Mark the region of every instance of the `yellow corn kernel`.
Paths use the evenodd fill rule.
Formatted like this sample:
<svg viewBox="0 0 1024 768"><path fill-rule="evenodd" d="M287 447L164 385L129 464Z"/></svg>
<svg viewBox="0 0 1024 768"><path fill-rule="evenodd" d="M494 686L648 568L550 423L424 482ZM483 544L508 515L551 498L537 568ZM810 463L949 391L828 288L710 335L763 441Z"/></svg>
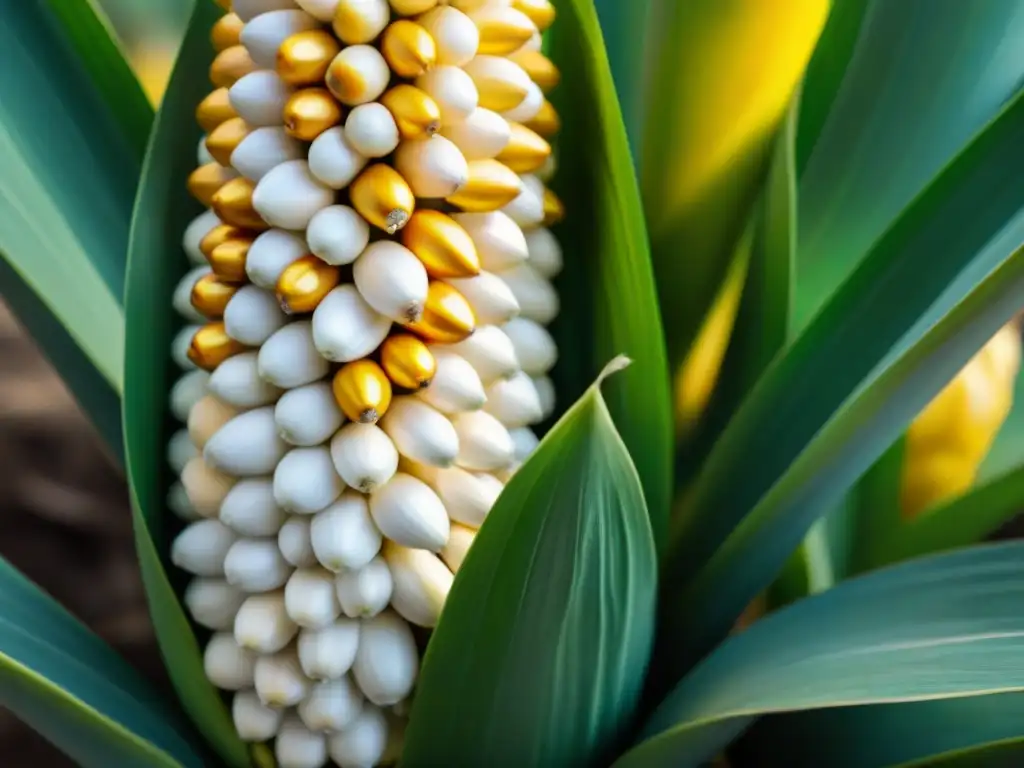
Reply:
<svg viewBox="0 0 1024 768"><path fill-rule="evenodd" d="M524 125L545 138L549 138L557 134L561 128L561 122L557 112L549 101L545 100L540 109L533 119L525 122Z"/></svg>
<svg viewBox="0 0 1024 768"><path fill-rule="evenodd" d="M330 265L314 255L309 254L298 259L283 270L276 283L276 292L280 305L285 312L291 314L308 313L314 311L326 295L337 286L340 280L340 269L336 266Z"/></svg>
<svg viewBox="0 0 1024 768"><path fill-rule="evenodd" d="M425 138L434 134L440 129L441 115L439 106L426 92L412 85L400 84L388 90L381 96L380 101L391 113L395 120L401 137L405 139Z"/></svg>
<svg viewBox="0 0 1024 768"><path fill-rule="evenodd" d="M223 280L215 274L207 274L202 277L194 284L190 298L192 306L209 320L222 318L228 303L238 290L240 285L236 283L231 283Z"/></svg>
<svg viewBox="0 0 1024 768"><path fill-rule="evenodd" d="M405 324L405 328L432 342L446 344L457 343L469 337L475 331L476 321L471 305L456 289L446 283L438 281L430 281L427 298L421 319L413 323Z"/></svg>
<svg viewBox="0 0 1024 768"><path fill-rule="evenodd" d="M441 278L450 277L469 277L479 274L481 268L478 253L471 237L455 220L445 214L435 210L421 209L414 213L402 232L402 243L418 257L431 277Z"/></svg>
<svg viewBox="0 0 1024 768"><path fill-rule="evenodd" d="M195 169L189 176L187 183L187 189L191 195L206 207L210 206L215 195L222 187L235 177L234 172L214 162L210 162Z"/></svg>
<svg viewBox="0 0 1024 768"><path fill-rule="evenodd" d="M435 42L427 30L417 23L405 19L401 19L391 23L385 30L381 38L380 45L381 51L391 70L401 78L415 78L422 74L436 62L437 52Z"/></svg>
<svg viewBox="0 0 1024 768"><path fill-rule="evenodd" d="M326 75L331 62L341 49L340 45L333 35L322 29L313 29L297 33L289 37L281 44L276 57L276 70L283 80L292 86L306 86L322 83Z"/></svg>
<svg viewBox="0 0 1024 768"><path fill-rule="evenodd" d="M554 20L556 15L556 11L550 0L512 0L511 6L525 15L532 21L539 31L543 31L550 27Z"/></svg>
<svg viewBox="0 0 1024 768"><path fill-rule="evenodd" d="M418 390L429 385L436 371L436 361L426 344L414 336L407 334L397 334L387 338L381 348L381 364L394 385L411 390Z"/></svg>
<svg viewBox="0 0 1024 768"><path fill-rule="evenodd" d="M516 14L499 14L475 19L479 32L479 44L477 54L482 55L507 56L520 48L531 39L537 30L527 16Z"/></svg>
<svg viewBox="0 0 1024 768"><path fill-rule="evenodd" d="M543 205L544 215L543 226L548 227L552 226L564 220L565 216L565 208L562 202L552 190L545 188L543 199Z"/></svg>
<svg viewBox="0 0 1024 768"><path fill-rule="evenodd" d="M446 198L447 202L469 212L485 212L497 210L510 202L518 196L521 190L521 183L519 177L505 165L493 159L472 160L468 163L469 177L465 185L453 195Z"/></svg>
<svg viewBox="0 0 1024 768"><path fill-rule="evenodd" d="M379 163L367 167L352 183L349 190L351 202L356 211L371 224L393 235L407 224L415 209L415 198L408 184L400 174L391 167Z"/></svg>
<svg viewBox="0 0 1024 768"><path fill-rule="evenodd" d="M212 229L201 239L199 247L200 252L209 260L214 249L219 245L231 239L245 237L247 234L245 230L225 224L219 224Z"/></svg>
<svg viewBox="0 0 1024 768"><path fill-rule="evenodd" d="M247 279L246 270L246 262L249 249L253 241L253 237L243 236L224 240L211 249L207 259L212 269L214 274L227 281L234 282L243 282ZM241 231L231 227L232 230Z"/></svg>
<svg viewBox="0 0 1024 768"><path fill-rule="evenodd" d="M392 390L390 381L383 369L376 363L370 360L364 359L345 364L335 375L332 384L332 389L336 400L343 413L351 421L361 423L376 423L386 412L391 403Z"/></svg>
<svg viewBox="0 0 1024 768"><path fill-rule="evenodd" d="M539 51L525 49L517 51L508 57L525 71L539 88L546 93L556 87L560 81L561 75L558 69L549 58Z"/></svg>
<svg viewBox="0 0 1024 768"><path fill-rule="evenodd" d="M227 182L214 194L210 205L221 221L239 227L257 230L266 230L268 226L253 208L252 199L255 186L253 182L242 177L237 177Z"/></svg>
<svg viewBox="0 0 1024 768"><path fill-rule="evenodd" d="M240 18L235 13L228 13L220 18L213 26L211 32L211 43L214 49L219 52L240 43L240 35L244 25Z"/></svg>
<svg viewBox="0 0 1024 768"><path fill-rule="evenodd" d="M343 115L341 107L326 88L308 88L296 92L289 97L283 109L284 126L287 133L298 140L311 142L325 131L341 122Z"/></svg>
<svg viewBox="0 0 1024 768"><path fill-rule="evenodd" d="M209 323L198 330L194 335L187 354L190 361L198 367L207 371L212 371L223 362L229 358L247 350L244 345L228 336L223 322L218 321Z"/></svg>
<svg viewBox="0 0 1024 768"><path fill-rule="evenodd" d="M223 87L229 88L243 76L257 70L256 65L243 45L236 45L225 49L217 54L210 67L209 77L212 84L219 88Z"/></svg>
<svg viewBox="0 0 1024 768"><path fill-rule="evenodd" d="M544 138L534 131L519 123L509 122L510 134L510 139L507 145L495 158L516 173L523 174L531 173L540 168L551 154L551 146Z"/></svg>
<svg viewBox="0 0 1024 768"><path fill-rule="evenodd" d="M410 16L422 14L438 5L439 0L388 0L392 9L397 15L404 16Z"/></svg>
<svg viewBox="0 0 1024 768"><path fill-rule="evenodd" d="M209 133L205 141L206 149L214 159L222 166L229 166L231 162L231 156L234 150L249 133L249 129L243 118L235 117L221 123Z"/></svg>
<svg viewBox="0 0 1024 768"><path fill-rule="evenodd" d="M364 0L340 0L336 8L333 23L333 29L336 36L346 45L369 44L380 34L382 21L378 16Z"/></svg>
<svg viewBox="0 0 1024 768"><path fill-rule="evenodd" d="M203 131L209 133L224 122L237 117L237 114L230 103L228 88L222 87L214 90L201 101L195 112L196 120Z"/></svg>

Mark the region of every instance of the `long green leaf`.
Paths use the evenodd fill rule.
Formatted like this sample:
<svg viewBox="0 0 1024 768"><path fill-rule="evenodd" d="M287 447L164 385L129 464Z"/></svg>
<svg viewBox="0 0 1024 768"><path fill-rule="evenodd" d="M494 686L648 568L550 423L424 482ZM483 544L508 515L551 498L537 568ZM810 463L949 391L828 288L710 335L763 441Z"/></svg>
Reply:
<svg viewBox="0 0 1024 768"><path fill-rule="evenodd" d="M196 724L227 764L240 767L249 764L246 749L237 736L221 698L203 673L199 647L163 565L168 546L165 495L169 480L164 459L166 442L171 433L166 397L175 376L168 352L176 321L171 310L171 298L176 282L188 267L180 242L187 223L199 211L186 192L186 179L195 162L194 149L200 137L192 115L207 88L206 73L213 55L208 34L219 13L213 2L197 1L150 143L133 220L126 298L127 332L124 407L126 459L132 490L136 546L157 638L179 697Z"/></svg>
<svg viewBox="0 0 1024 768"><path fill-rule="evenodd" d="M174 710L118 655L5 560L0 560L0 705L10 710L83 766L105 768L115 765L179 767L203 765L203 760L180 729L183 724Z"/></svg>
<svg viewBox="0 0 1024 768"><path fill-rule="evenodd" d="M679 603L713 611L718 619L687 613L687 640L679 643L704 652L727 627L726 612L743 610L717 592L713 607L708 603L707 580L723 566L730 568L729 587L716 585L737 600L750 599L777 568L805 531L896 438L891 426L904 426L929 402L918 394L934 396L958 369L918 351L913 364L900 359L924 331L922 319L968 295L984 276L1005 262L1021 241L1024 206L1024 155L1017 150L1024 137L1024 97L1018 97L943 173L886 234L807 330L775 361L723 433L702 472L677 527L669 572L672 583L691 582ZM744 560L752 534L773 518L787 531L761 540L757 557ZM954 347L961 365L988 339L968 336ZM1019 255L985 291L995 294L1015 280ZM876 380L886 371L891 396L900 393L901 402L884 403ZM872 450L868 463L847 479L855 464L843 464L836 453L840 446L858 464ZM847 420L853 403L874 415L861 426ZM901 389L903 375L919 376L918 392ZM812 509L799 497L808 492L819 505ZM1003 323L1017 311L1011 299ZM695 588L691 580L698 571L704 586ZM993 317L974 302L970 311ZM971 314L959 313L968 326ZM761 514L747 515L759 505Z"/></svg>
<svg viewBox="0 0 1024 768"><path fill-rule="evenodd" d="M897 766L904 768L1010 768L1017 765L1024 750L1024 693L1006 693L890 704L823 709L768 716L757 723L744 738L742 755L750 754L760 768L890 768Z"/></svg>
<svg viewBox="0 0 1024 768"><path fill-rule="evenodd" d="M53 313L24 282L0 253L0 295L66 385L77 402L98 432L110 454L119 464L123 464L123 451L120 395L100 373Z"/></svg>
<svg viewBox="0 0 1024 768"><path fill-rule="evenodd" d="M869 248L962 145L1003 107L1024 80L1024 49L1016 43L1024 33L1024 7L1016 0L993 0L966 4L958 0L907 0L899 2L852 0L840 6L845 17L858 12L843 5L864 5L862 31L801 178L800 262L796 311L797 326L803 328ZM826 73L810 72L809 79L830 79ZM827 57L817 64L828 66Z"/></svg>
<svg viewBox="0 0 1024 768"><path fill-rule="evenodd" d="M732 620L784 563L785 558L814 521L841 497L898 436L911 420L1017 309L1024 286L1024 250L1023 246L915 347L838 410L786 472L730 536L686 590L679 603L682 609L673 619L688 621L692 631L682 645L681 659L694 660L726 633Z"/></svg>
<svg viewBox="0 0 1024 768"><path fill-rule="evenodd" d="M643 729L644 740L615 764L617 768L694 767L712 756L758 716L773 712L800 711L868 704L921 701L1024 690L1024 614L1019 610L1024 588L1024 542L975 548L907 563L846 582L771 615L727 641L685 678ZM947 735L921 728L916 738L948 739ZM816 765L835 765L828 759Z"/></svg>
<svg viewBox="0 0 1024 768"><path fill-rule="evenodd" d="M1024 369L1017 376L1014 389L1012 409L997 436L979 471L978 483L983 483L999 477L1020 466L1024 461Z"/></svg>
<svg viewBox="0 0 1024 768"><path fill-rule="evenodd" d="M883 541L896 534L904 523L901 506L901 496L906 443L904 435L894 443L863 476L857 484L857 507L855 515L851 556L851 572L859 573L886 563L878 558L877 552Z"/></svg>
<svg viewBox="0 0 1024 768"><path fill-rule="evenodd" d="M0 251L23 282L53 314L115 392L120 392L124 334L121 300L131 208L139 165L128 141L49 10L36 1L5 4L0 32L0 50L4 50L4 70L11 75L0 79Z"/></svg>
<svg viewBox="0 0 1024 768"><path fill-rule="evenodd" d="M137 159L141 164L154 115L153 109L122 49L105 12L95 0L45 0L46 4L62 26L83 67L113 114Z"/></svg>
<svg viewBox="0 0 1024 768"><path fill-rule="evenodd" d="M593 4L585 0L566 0L558 5L559 19L552 29L551 55L563 72L563 85L551 95L563 118L563 140L558 147L559 171L552 182L568 208L568 217L557 233L566 250L566 268L557 281L563 308L552 329L559 344L561 358L552 375L560 395L571 401L585 390L606 360L622 353L635 361L629 369L608 383L607 404L635 463L642 482L656 540L662 546L666 537L672 478L672 415L665 345L636 179Z"/></svg>
<svg viewBox="0 0 1024 768"><path fill-rule="evenodd" d="M402 762L403 766L486 765L497 759L504 765L555 766L607 764L627 735L641 689L654 634L657 564L654 543L637 474L600 393L600 378L555 426L526 464L516 473L490 513L457 576L423 662ZM616 359L605 372L622 366Z"/></svg>

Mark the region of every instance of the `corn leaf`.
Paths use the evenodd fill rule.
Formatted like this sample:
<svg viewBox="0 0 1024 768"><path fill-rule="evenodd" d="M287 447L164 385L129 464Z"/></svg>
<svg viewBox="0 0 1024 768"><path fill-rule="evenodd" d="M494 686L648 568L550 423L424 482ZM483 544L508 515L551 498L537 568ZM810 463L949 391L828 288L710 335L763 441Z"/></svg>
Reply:
<svg viewBox="0 0 1024 768"><path fill-rule="evenodd" d="M965 4L959 0L907 0L901 3L872 0L866 3L860 36L800 181L801 202L796 327L803 328L871 246L970 137L998 113L1024 80L1024 49L1016 43L1024 33L1024 6L1015 0ZM830 77L811 71L807 80ZM856 15L856 10L843 9L843 15ZM827 56L817 64L828 66Z"/></svg>
<svg viewBox="0 0 1024 768"><path fill-rule="evenodd" d="M8 563L0 558L0 706L10 710L82 766L89 768L108 768L115 765L174 767L205 765L199 753L189 742L188 730L177 715L126 661Z"/></svg>
<svg viewBox="0 0 1024 768"><path fill-rule="evenodd" d="M204 675L199 646L164 567L168 543L165 496L169 480L164 458L171 427L166 398L175 375L168 352L176 324L170 301L176 282L188 267L180 242L187 223L200 210L186 192L186 179L195 164L195 149L201 134L193 119L194 108L209 88L205 76L213 55L208 34L219 13L214 3L197 0L151 139L133 220L126 295L127 327L124 408L126 460L132 490L135 540L154 626L173 684L187 712L224 761L235 767L249 764L245 745L238 739L223 701Z"/></svg>
<svg viewBox="0 0 1024 768"><path fill-rule="evenodd" d="M414 702L402 762L403 766L486 765L500 754L502 764L539 766L606 765L626 736L642 686L654 633L657 564L655 548L638 477L599 390L600 378L546 436L537 450L512 479L487 518L459 572L426 652ZM601 377L625 362L617 358Z"/></svg>
<svg viewBox="0 0 1024 768"><path fill-rule="evenodd" d="M844 582L833 589L772 614L724 643L682 681L642 729L645 740L615 763L616 768L695 767L715 754L757 717L772 712L799 711L882 703L927 701L1024 690L1024 617L1019 608L1024 585L1024 543L984 546L906 563ZM914 728L913 740L939 744L952 739L942 728ZM829 750L827 736L804 728L804 740ZM824 759L812 765L892 765L888 762L847 762ZM874 730L862 750L885 749ZM893 738L891 748L898 752L902 739Z"/></svg>
<svg viewBox="0 0 1024 768"><path fill-rule="evenodd" d="M879 551L892 536L897 535L904 523L901 507L901 491L906 453L905 436L901 436L864 475L857 484L857 509L854 518L854 531L851 556L851 572L859 573L887 563L885 559L879 559Z"/></svg>
<svg viewBox="0 0 1024 768"><path fill-rule="evenodd" d="M587 0L566 0L558 5L559 20L552 29L551 56L563 72L563 85L551 95L564 123L562 135L567 138L558 147L559 170L552 183L568 207L568 216L557 233L566 251L566 267L556 282L563 308L552 329L560 349L560 361L551 374L560 396L571 402L585 390L606 360L623 353L634 361L628 370L607 383L607 404L640 475L656 541L661 545L665 541L672 483L672 415L665 347L638 190L624 130L593 4Z"/></svg>
<svg viewBox="0 0 1024 768"><path fill-rule="evenodd" d="M742 754L756 755L762 768L818 768L826 764L830 768L961 768L1011 768L1019 764L1024 745L1021 723L1024 718L1024 692L1011 692L932 700L813 710L766 717L759 721L743 739ZM814 733L816 738L808 739L807 733Z"/></svg>
<svg viewBox="0 0 1024 768"><path fill-rule="evenodd" d="M114 391L120 393L124 336L121 304L130 213L138 169L137 160L118 123L52 15L40 2L19 2L5 7L0 33L0 50L4 50L4 71L18 75L0 78L0 251L26 288L36 294L38 303L48 308Z"/></svg>
<svg viewBox="0 0 1024 768"><path fill-rule="evenodd" d="M47 6L59 22L79 59L80 66L86 71L118 123L138 162L142 160L153 119L153 109L125 55L104 10L96 0L45 0Z"/></svg>
<svg viewBox="0 0 1024 768"><path fill-rule="evenodd" d="M639 162L640 177L671 364L674 370L688 352L729 267L729 261L764 182L771 156L772 142L828 15L829 0L805 0L799 3L758 0L724 0L697 2L658 1L645 42L654 48Z"/></svg>
<svg viewBox="0 0 1024 768"><path fill-rule="evenodd" d="M1002 476L1024 464L1024 370L1017 375L1013 396L1013 403L1010 413L1000 430L979 471L978 483L983 483Z"/></svg>
<svg viewBox="0 0 1024 768"><path fill-rule="evenodd" d="M96 429L111 457L119 464L123 464L123 450L120 395L101 374L53 313L25 283L21 277L0 253L0 296L61 378L78 404Z"/></svg>
<svg viewBox="0 0 1024 768"><path fill-rule="evenodd" d="M1014 295L1024 255L1011 253L1021 242L1020 222L1024 220L1024 159L1016 148L1024 137L1024 98L1018 97L939 177L877 245L809 328L774 362L723 433L702 472L677 527L669 573L672 583L688 585L680 595L675 620L687 624L686 639L678 638L678 648L689 648L691 663L716 642L743 607L775 573L815 519L831 507L897 438L901 431L992 334L1019 309L1020 295ZM971 300L924 335L921 320L969 295ZM950 353L942 359L936 349Z"/></svg>

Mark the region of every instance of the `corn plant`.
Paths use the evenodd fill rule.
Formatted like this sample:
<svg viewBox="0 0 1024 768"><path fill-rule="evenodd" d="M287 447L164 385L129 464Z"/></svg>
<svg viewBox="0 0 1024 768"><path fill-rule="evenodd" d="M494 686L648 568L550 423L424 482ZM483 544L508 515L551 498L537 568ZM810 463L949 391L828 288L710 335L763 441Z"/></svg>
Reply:
<svg viewBox="0 0 1024 768"><path fill-rule="evenodd" d="M0 292L69 386L128 481L138 558L157 640L178 698L165 700L106 645L9 565L0 566L0 702L83 766L700 766L1012 766L1024 749L1024 544L984 542L1024 504L1019 314L1024 300L1024 5L1017 0L684 0L195 0L173 74L155 115L103 17L88 0L9 2L0 31Z"/></svg>

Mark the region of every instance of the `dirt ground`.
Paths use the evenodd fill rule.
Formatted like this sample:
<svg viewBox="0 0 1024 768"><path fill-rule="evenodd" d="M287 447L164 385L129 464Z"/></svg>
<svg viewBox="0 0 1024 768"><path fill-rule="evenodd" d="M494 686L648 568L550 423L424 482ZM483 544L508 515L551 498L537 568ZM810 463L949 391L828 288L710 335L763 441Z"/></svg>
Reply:
<svg viewBox="0 0 1024 768"><path fill-rule="evenodd" d="M149 621L134 553L125 480L99 449L99 441L58 378L0 304L0 553L55 597L161 687L167 685ZM44 765L53 768L74 765L7 712L0 710L0 761L8 768Z"/></svg>

